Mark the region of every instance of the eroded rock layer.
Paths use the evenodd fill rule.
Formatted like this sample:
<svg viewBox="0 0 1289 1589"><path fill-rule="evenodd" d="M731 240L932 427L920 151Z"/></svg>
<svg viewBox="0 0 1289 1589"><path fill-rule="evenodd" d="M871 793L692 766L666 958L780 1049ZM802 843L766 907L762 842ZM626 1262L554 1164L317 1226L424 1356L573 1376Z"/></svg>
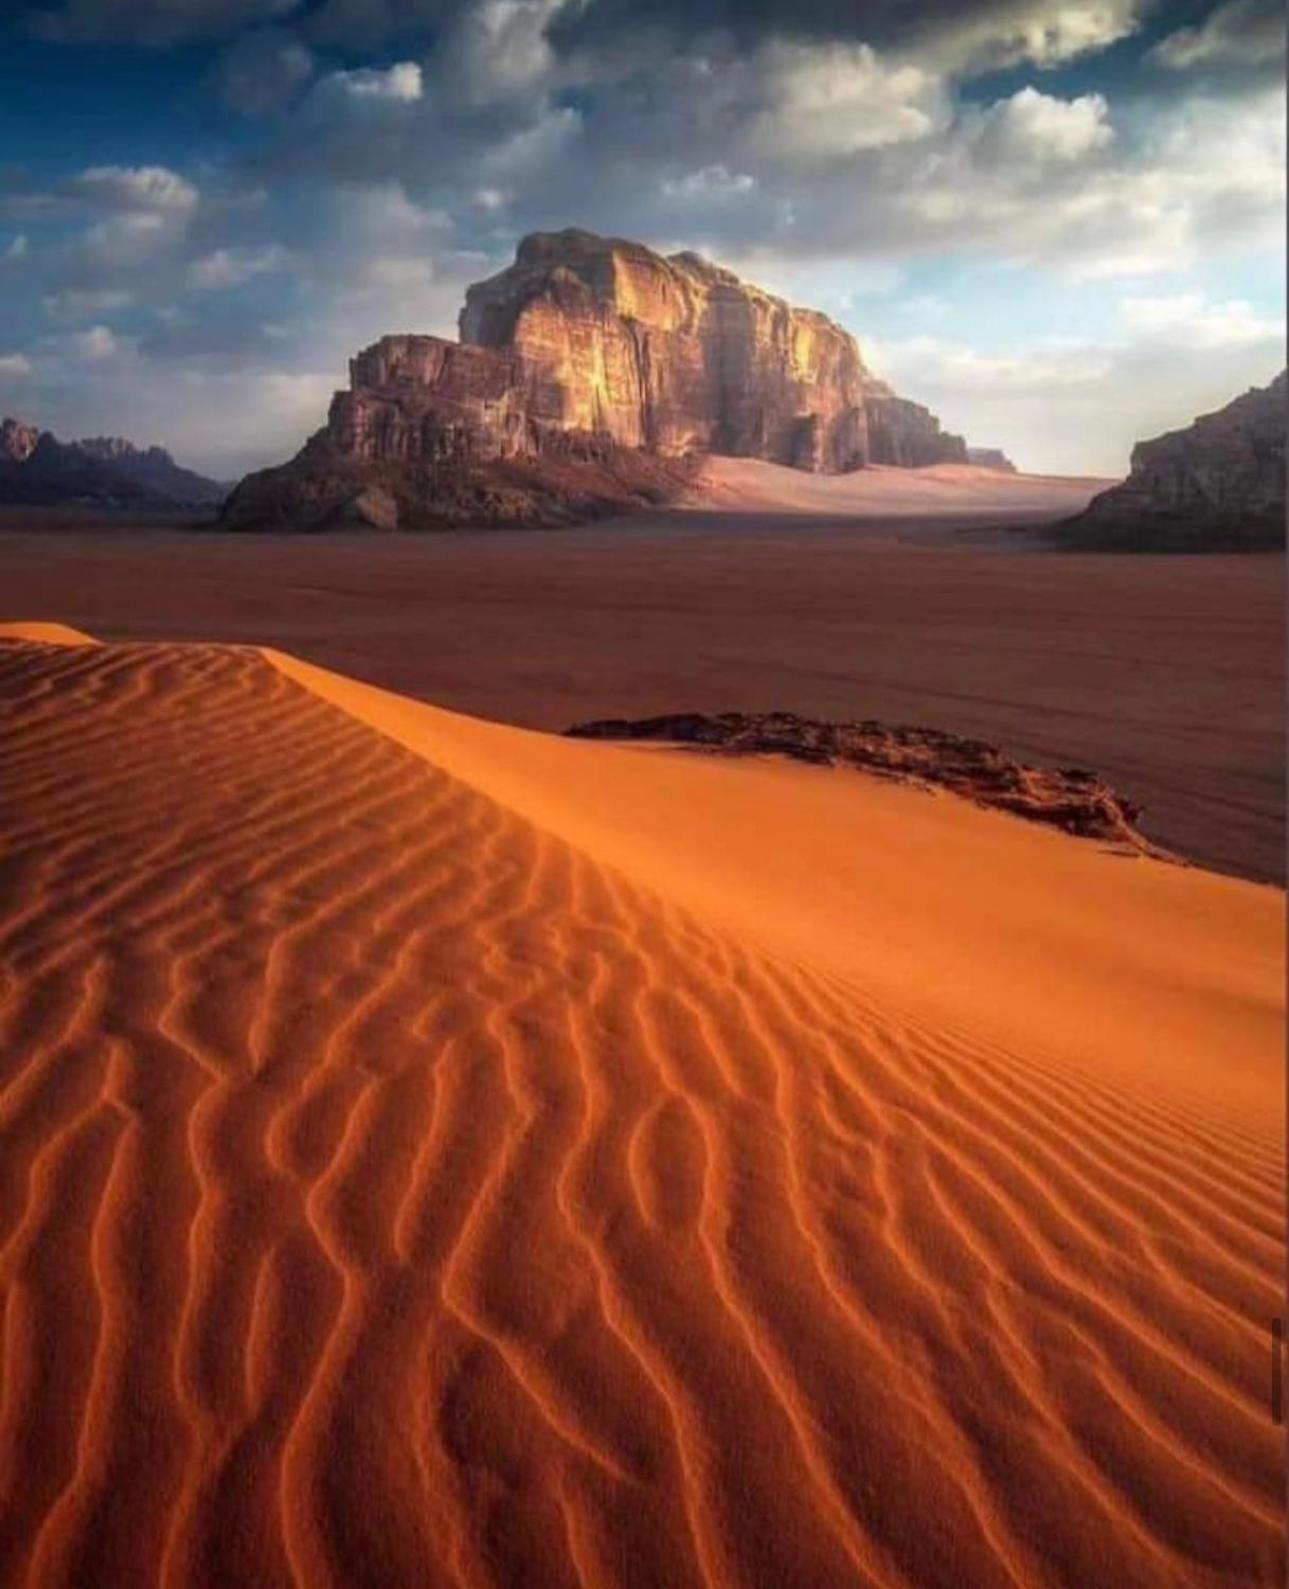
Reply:
<svg viewBox="0 0 1289 1589"><path fill-rule="evenodd" d="M994 808L1074 834L1116 844L1127 850L1162 855L1135 828L1142 809L1088 769L1039 767L1020 762L988 743L935 729L885 724L877 721L829 722L781 710L754 714L730 711L717 714L681 713L636 720L604 719L576 725L565 731L572 737L691 745L733 755L777 755L824 765L845 765L925 788L943 787L982 806Z"/></svg>
<svg viewBox="0 0 1289 1589"><path fill-rule="evenodd" d="M334 397L327 426L291 466L247 479L231 501L229 516L244 523L308 512L320 523L348 513L353 493L317 503L319 475L336 479L353 473L353 462L395 472L381 487L397 506L397 522L408 525L445 518L445 469L459 482L498 460L605 460L608 449L678 460L709 453L751 456L811 471L840 472L876 463L912 466L967 459L963 439L945 433L929 410L900 398L867 371L853 336L819 312L797 308L689 252L663 257L638 244L575 230L526 237L511 268L470 288L460 319L460 342L419 335L386 336L350 361L350 388ZM533 490L528 517L541 521L563 517L559 486ZM619 461L618 472L631 478L638 470ZM641 500L628 491L622 505Z"/></svg>
<svg viewBox="0 0 1289 1589"><path fill-rule="evenodd" d="M1215 413L1201 416L1190 426L1138 444L1133 451L1128 479L1093 499L1086 511L1063 527L1063 536L1072 542L1110 548L1200 550L1211 548L1284 547L1286 488L1286 375L1283 371L1267 388L1253 388Z"/></svg>

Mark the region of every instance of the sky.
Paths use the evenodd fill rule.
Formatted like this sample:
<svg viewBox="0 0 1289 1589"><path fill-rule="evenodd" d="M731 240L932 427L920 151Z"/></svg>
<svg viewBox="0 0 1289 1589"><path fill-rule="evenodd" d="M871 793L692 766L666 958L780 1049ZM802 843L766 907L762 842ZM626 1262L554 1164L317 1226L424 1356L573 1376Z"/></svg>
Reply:
<svg viewBox="0 0 1289 1589"><path fill-rule="evenodd" d="M1270 379L1285 362L1285 42L1280 0L595 0L7 0L0 23L0 409L70 437L108 433L169 447L181 461L223 479L286 458L317 428L354 352L387 331L452 334L466 285L505 266L525 232L575 225L673 250L692 247L795 302L826 310L855 334L868 365L976 445L1001 446L1025 470L1122 475L1133 441L1179 425Z"/></svg>

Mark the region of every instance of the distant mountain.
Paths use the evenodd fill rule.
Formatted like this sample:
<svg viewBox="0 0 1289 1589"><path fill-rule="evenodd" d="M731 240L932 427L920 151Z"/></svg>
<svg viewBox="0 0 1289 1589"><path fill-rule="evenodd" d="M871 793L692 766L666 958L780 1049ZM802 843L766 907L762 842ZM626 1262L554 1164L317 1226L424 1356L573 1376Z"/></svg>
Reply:
<svg viewBox="0 0 1289 1589"><path fill-rule="evenodd" d="M87 504L109 507L194 508L218 506L228 492L226 486L180 466L161 447L140 448L121 438L101 437L63 443L51 433L12 418L0 420L0 503L46 504Z"/></svg>
<svg viewBox="0 0 1289 1589"><path fill-rule="evenodd" d="M967 450L967 459L971 464L998 472L1014 474L1018 472L1016 466L1000 448L974 447L969 446Z"/></svg>
<svg viewBox="0 0 1289 1589"><path fill-rule="evenodd" d="M1253 388L1214 413L1201 416L1190 426L1138 444L1133 451L1129 477L1120 485L1096 496L1083 513L1059 527L1057 534L1066 544L1129 550L1283 549L1285 542L1286 482L1286 372L1282 372L1267 388Z"/></svg>

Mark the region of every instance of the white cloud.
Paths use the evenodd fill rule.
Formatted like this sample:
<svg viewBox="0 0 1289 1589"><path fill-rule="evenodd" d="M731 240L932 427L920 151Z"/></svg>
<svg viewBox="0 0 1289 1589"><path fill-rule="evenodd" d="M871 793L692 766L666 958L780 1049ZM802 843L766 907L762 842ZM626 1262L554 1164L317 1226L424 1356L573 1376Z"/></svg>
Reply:
<svg viewBox="0 0 1289 1589"><path fill-rule="evenodd" d="M1183 71L1199 67L1264 66L1279 71L1283 66L1285 50L1285 14L1280 0L1232 0L1211 13L1200 26L1185 27L1170 34L1151 50L1149 57L1154 63L1173 70Z"/></svg>
<svg viewBox="0 0 1289 1589"><path fill-rule="evenodd" d="M73 190L90 201L107 208L158 213L187 213L196 207L199 197L196 187L170 168L158 165L129 167L116 164L87 168L72 182Z"/></svg>
<svg viewBox="0 0 1289 1589"><path fill-rule="evenodd" d="M188 285L203 291L222 291L236 289L256 277L285 269L291 260L288 252L278 244L260 248L219 248L191 262L187 271Z"/></svg>
<svg viewBox="0 0 1289 1589"><path fill-rule="evenodd" d="M867 339L864 355L876 371L895 381L899 390L920 394L929 387L950 388L956 393L977 398L987 396L1041 397L1051 391L1103 382L1113 366L1113 349L1076 339L1055 339L1031 343L1014 353L984 351L951 339L924 334L897 340Z"/></svg>
<svg viewBox="0 0 1289 1589"><path fill-rule="evenodd" d="M945 120L942 80L918 67L887 63L866 45L806 45L774 41L761 47L748 61L745 92L757 105L746 136L751 147L771 157L843 157L923 138Z"/></svg>
<svg viewBox="0 0 1289 1589"><path fill-rule="evenodd" d="M1081 161L1112 143L1113 129L1109 120L1107 100L1100 94L1088 94L1067 100L1045 94L1028 85L1009 98L995 102L980 120L978 134L980 150L992 163L1019 166L1033 163Z"/></svg>
<svg viewBox="0 0 1289 1589"><path fill-rule="evenodd" d="M84 331L71 334L62 341L61 346L73 359L97 363L117 358L133 351L134 345L131 339L120 337L104 324L95 324Z"/></svg>
<svg viewBox="0 0 1289 1589"><path fill-rule="evenodd" d="M951 72L971 75L1030 63L1050 69L1105 48L1137 31L1147 0L1067 0L1053 5L1052 0L1000 0L989 8L965 8L961 18L940 19L917 40L919 57Z"/></svg>
<svg viewBox="0 0 1289 1589"><path fill-rule="evenodd" d="M391 65L388 69L365 68L332 73L323 81L323 87L339 92L350 100L402 103L412 103L421 99L423 94L423 76L421 66L415 62L404 61Z"/></svg>
<svg viewBox="0 0 1289 1589"><path fill-rule="evenodd" d="M24 355L20 353L0 355L0 378L19 378L31 375L33 367L31 361Z"/></svg>
<svg viewBox="0 0 1289 1589"><path fill-rule="evenodd" d="M4 250L3 257L11 261L18 261L26 258L30 250L30 243L27 234L16 234Z"/></svg>
<svg viewBox="0 0 1289 1589"><path fill-rule="evenodd" d="M1199 413L1212 411L1252 385L1264 385L1284 364L1284 317L1261 315L1243 301L1213 301L1197 290L1175 294L1124 298L1111 331L1098 337L1029 337L1002 348L936 336L865 340L864 351L871 364L902 392L930 405L949 429L963 432L974 445L1000 445L1021 468L1037 472L1123 474L1133 442L1188 424Z"/></svg>
<svg viewBox="0 0 1289 1589"><path fill-rule="evenodd" d="M74 319L104 314L129 305L132 301L132 293L123 289L82 289L70 288L43 296L42 303L46 313L55 318Z"/></svg>
<svg viewBox="0 0 1289 1589"><path fill-rule="evenodd" d="M1168 295L1127 297L1119 305L1119 319L1127 331L1143 339L1162 340L1175 347L1207 351L1219 348L1237 348L1271 343L1285 339L1285 317L1260 315L1246 300L1211 301L1196 291Z"/></svg>
<svg viewBox="0 0 1289 1589"><path fill-rule="evenodd" d="M755 179L749 174L729 171L723 164L717 163L686 173L683 177L662 179L661 189L666 196L688 202L706 203L725 200L749 193L755 186Z"/></svg>
<svg viewBox="0 0 1289 1589"><path fill-rule="evenodd" d="M173 243L182 228L175 225L173 217L150 213L130 213L111 217L88 228L83 238L82 249L87 262L96 268L115 269L134 267L149 259Z"/></svg>

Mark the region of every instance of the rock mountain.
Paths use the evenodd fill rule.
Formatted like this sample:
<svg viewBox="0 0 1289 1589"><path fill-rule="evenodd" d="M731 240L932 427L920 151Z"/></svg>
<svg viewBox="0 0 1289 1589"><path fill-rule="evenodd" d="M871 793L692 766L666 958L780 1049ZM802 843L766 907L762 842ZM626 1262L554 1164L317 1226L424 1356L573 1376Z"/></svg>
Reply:
<svg viewBox="0 0 1289 1589"><path fill-rule="evenodd" d="M222 501L228 487L177 465L168 452L157 446L141 448L119 437L99 437L64 443L50 433L11 417L0 420L0 502L49 505L66 504L163 510L213 507Z"/></svg>
<svg viewBox="0 0 1289 1589"><path fill-rule="evenodd" d="M967 459L964 440L944 432L930 411L899 396L867 370L853 336L819 312L795 307L690 252L662 256L637 243L568 230L530 235L520 243L513 266L468 289L457 342L423 335L388 335L351 360L349 389L334 395L327 424L289 465L248 477L231 496L225 515L233 524L314 527L350 522L412 527L438 522L559 521L614 507L663 500L686 484L696 459L709 452L755 457L806 470L838 473L877 463L910 466Z"/></svg>
<svg viewBox="0 0 1289 1589"><path fill-rule="evenodd" d="M1190 426L1138 444L1133 450L1129 477L1121 484L1096 496L1082 514L1062 525L1059 536L1068 543L1108 548L1178 550L1283 548L1285 541L1286 483L1286 372L1279 374L1267 388L1253 388L1214 413L1201 416Z"/></svg>

